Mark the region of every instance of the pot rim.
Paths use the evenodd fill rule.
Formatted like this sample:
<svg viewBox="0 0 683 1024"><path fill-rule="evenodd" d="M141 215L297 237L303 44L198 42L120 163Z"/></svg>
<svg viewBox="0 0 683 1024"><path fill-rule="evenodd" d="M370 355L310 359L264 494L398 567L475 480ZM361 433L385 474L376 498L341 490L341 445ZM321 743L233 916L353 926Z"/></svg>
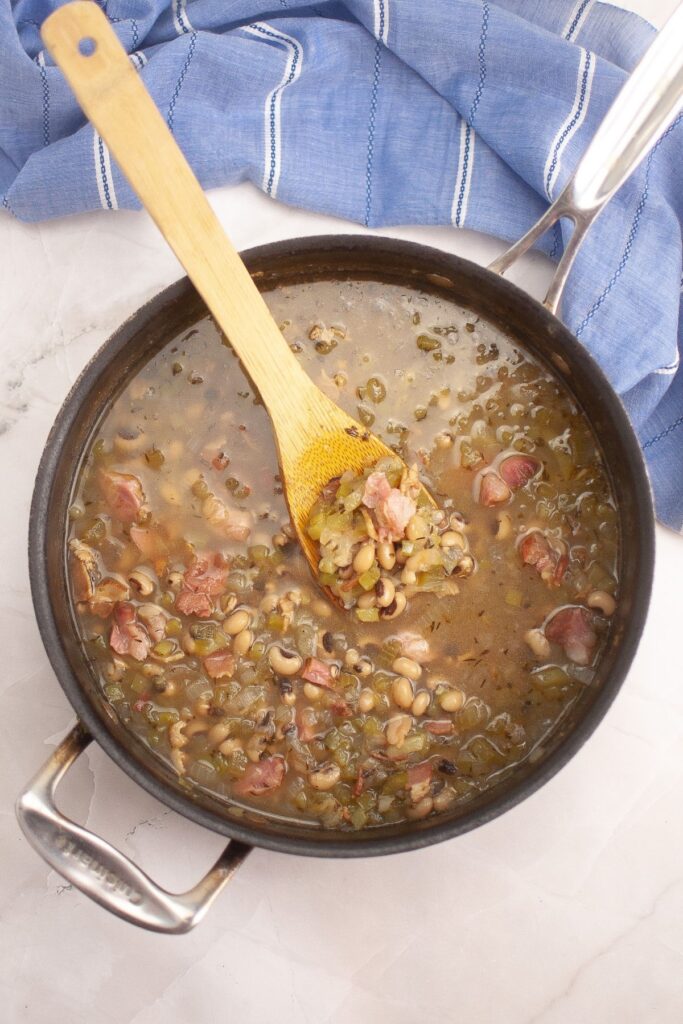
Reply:
<svg viewBox="0 0 683 1024"><path fill-rule="evenodd" d="M344 840L269 833L226 816L216 814L154 778L116 738L83 691L72 668L56 622L45 570L51 494L56 471L82 398L91 394L103 370L151 316L192 288L187 276L167 287L132 314L100 347L80 373L63 403L47 439L37 473L29 520L29 571L32 597L42 641L57 679L81 721L116 764L147 791L176 812L213 831L252 845L283 853L344 858L392 854L417 849L461 835L497 817L537 791L577 753L605 715L626 677L645 623L654 569L654 517L651 492L642 452L620 400L595 360L553 314L515 285L469 260L428 246L385 237L352 234L312 236L275 242L249 249L241 254L247 265L291 255L319 253L327 257L362 250L376 257L411 254L423 272L457 274L460 269L481 276L483 284L495 285L512 301L530 303L539 325L564 336L568 347L576 344L580 358L601 387L603 404L625 451L638 486L633 501L640 507L637 526L640 557L639 585L632 599L628 633L621 639L611 673L601 682L598 694L580 720L554 750L535 766L520 782L497 794L494 786L492 798L452 819L438 817L423 823L408 823L399 834L383 835L381 827ZM562 379L561 369L553 371Z"/></svg>

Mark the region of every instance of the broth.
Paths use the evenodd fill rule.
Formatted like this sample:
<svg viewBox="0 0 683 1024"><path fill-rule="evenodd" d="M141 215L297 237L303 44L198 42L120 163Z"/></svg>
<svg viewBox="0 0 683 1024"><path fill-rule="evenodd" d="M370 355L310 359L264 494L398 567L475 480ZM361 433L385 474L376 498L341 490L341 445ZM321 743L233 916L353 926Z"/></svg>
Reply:
<svg viewBox="0 0 683 1024"><path fill-rule="evenodd" d="M562 383L493 326L438 296L373 281L318 281L282 286L264 295L286 338L317 385L418 470L445 515L439 530L461 533L475 570L455 585L422 573L399 615L389 618L342 610L320 591L292 538L268 416L236 359L208 317L156 353L115 399L91 441L69 510L73 605L79 634L104 694L122 721L185 779L235 804L336 829L358 829L443 813L500 781L523 760L540 756L545 739L594 678L616 600L617 515L599 449L583 415Z"/></svg>

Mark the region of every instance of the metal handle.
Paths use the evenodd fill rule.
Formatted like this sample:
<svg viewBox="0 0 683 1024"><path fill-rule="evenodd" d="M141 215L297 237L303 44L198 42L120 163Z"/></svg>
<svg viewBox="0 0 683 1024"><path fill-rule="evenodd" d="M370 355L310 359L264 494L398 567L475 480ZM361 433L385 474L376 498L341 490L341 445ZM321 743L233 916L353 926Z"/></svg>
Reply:
<svg viewBox="0 0 683 1024"><path fill-rule="evenodd" d="M490 264L489 269L502 274L557 221L565 216L573 221L574 228L543 304L552 312L556 313L567 277L586 232L607 203L636 168L668 126L683 109L683 4L681 4L660 31L618 94L564 189L542 217L521 239Z"/></svg>
<svg viewBox="0 0 683 1024"><path fill-rule="evenodd" d="M250 851L251 847L235 840L231 841L205 877L187 893L174 895L161 888L123 854L104 840L68 819L57 810L54 801L55 790L68 769L93 739L79 723L65 738L17 801L16 810L20 825L29 842L46 861L67 880L106 909L134 924L158 932L180 934L189 931L201 920L218 894Z"/></svg>

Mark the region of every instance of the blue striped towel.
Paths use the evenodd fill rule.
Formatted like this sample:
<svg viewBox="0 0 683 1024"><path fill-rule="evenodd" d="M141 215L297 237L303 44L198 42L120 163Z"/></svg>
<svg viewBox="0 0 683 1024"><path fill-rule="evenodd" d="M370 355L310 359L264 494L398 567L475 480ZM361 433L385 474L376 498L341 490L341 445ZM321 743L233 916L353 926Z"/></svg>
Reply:
<svg viewBox="0 0 683 1024"><path fill-rule="evenodd" d="M454 224L515 240L532 224L561 189L623 81L653 37L654 29L639 18L598 0L315 0L98 0L206 188L249 179L280 201L370 224ZM679 368L683 195L683 128L676 122L596 224L577 261L563 301L562 318L597 358L626 403L647 456L661 521L683 531L683 373ZM58 0L0 0L0 195L8 213L29 222L97 208L136 207L136 199L41 45L39 25ZM554 260L562 252L563 236L558 227L541 246Z"/></svg>

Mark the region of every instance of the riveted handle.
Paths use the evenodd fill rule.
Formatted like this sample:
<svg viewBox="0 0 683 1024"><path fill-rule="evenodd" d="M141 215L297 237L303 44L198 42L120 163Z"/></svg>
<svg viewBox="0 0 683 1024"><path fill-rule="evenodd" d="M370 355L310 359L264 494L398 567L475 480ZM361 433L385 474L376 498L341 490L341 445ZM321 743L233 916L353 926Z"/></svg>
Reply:
<svg viewBox="0 0 683 1024"><path fill-rule="evenodd" d="M208 873L189 891L183 894L171 894L159 886L127 857L106 841L64 816L55 806L54 797L56 788L68 769L91 742L91 736L78 724L60 744L17 801L16 811L20 826L33 848L64 878L106 909L135 925L158 932L177 934L189 932L202 918L252 848L235 840L231 841Z"/></svg>
<svg viewBox="0 0 683 1024"><path fill-rule="evenodd" d="M681 4L660 31L618 94L562 192L535 225L516 243L490 264L489 269L502 274L560 218L570 218L575 225L544 302L545 306L555 314L570 270L585 234L610 199L638 166L670 124L683 111L683 4Z"/></svg>

